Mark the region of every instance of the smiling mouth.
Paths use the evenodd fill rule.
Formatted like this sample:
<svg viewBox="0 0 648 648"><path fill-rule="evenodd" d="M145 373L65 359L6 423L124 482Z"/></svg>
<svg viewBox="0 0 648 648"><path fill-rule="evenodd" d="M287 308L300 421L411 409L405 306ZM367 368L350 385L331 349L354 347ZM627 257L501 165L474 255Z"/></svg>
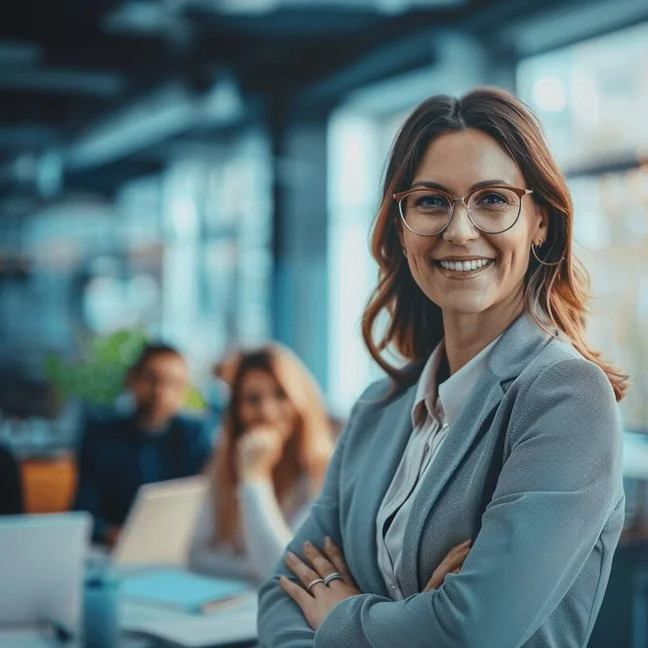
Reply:
<svg viewBox="0 0 648 648"><path fill-rule="evenodd" d="M472 259L463 261L435 260L435 264L446 273L453 274L460 274L466 276L470 275L484 269L492 264L495 260L483 258L484 259Z"/></svg>

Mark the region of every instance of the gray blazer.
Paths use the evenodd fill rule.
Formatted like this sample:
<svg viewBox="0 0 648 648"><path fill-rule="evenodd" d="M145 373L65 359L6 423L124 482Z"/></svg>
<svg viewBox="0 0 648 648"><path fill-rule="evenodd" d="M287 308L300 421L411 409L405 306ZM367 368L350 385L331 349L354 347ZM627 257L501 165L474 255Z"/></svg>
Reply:
<svg viewBox="0 0 648 648"><path fill-rule="evenodd" d="M260 645L270 648L585 648L606 588L613 555L622 528L624 508L621 463L621 431L616 403L610 384L600 369L582 357L565 339L544 334L528 315L522 315L506 330L490 354L486 370L469 395L416 496L405 535L401 580L405 601L391 601L377 565L375 516L395 471L411 431L410 413L416 386L384 400L388 382L374 383L356 404L329 467L323 491L289 547L300 556L305 539L320 545L328 533L341 547L362 594L345 600L335 607L315 633L309 627L297 606L283 593L275 577L261 586L258 626ZM459 575L448 575L439 590L421 594L434 569L453 546L470 537L474 543ZM275 574L290 575L280 563Z"/></svg>

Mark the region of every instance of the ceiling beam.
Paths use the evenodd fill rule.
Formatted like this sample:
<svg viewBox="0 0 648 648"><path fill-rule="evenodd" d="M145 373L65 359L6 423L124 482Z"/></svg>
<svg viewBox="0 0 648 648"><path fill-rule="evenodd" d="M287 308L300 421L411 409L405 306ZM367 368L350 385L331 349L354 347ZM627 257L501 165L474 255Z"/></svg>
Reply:
<svg viewBox="0 0 648 648"><path fill-rule="evenodd" d="M432 29L428 27L395 37L390 41L378 39L366 52L362 57L339 68L322 79L295 91L297 104L304 104L322 101L337 102L346 94L362 87L394 77L405 72L417 69L434 63L436 55Z"/></svg>
<svg viewBox="0 0 648 648"><path fill-rule="evenodd" d="M189 92L183 85L168 86L130 105L89 129L67 148L64 154L65 167L75 170L102 166L150 148L198 126L227 127L244 120L246 113L246 107L237 85L229 75L223 73L206 93L199 95Z"/></svg>
<svg viewBox="0 0 648 648"><path fill-rule="evenodd" d="M42 49L40 45L36 43L25 41L8 40L0 39L0 63L2 66L11 65L32 65L38 62L42 55Z"/></svg>

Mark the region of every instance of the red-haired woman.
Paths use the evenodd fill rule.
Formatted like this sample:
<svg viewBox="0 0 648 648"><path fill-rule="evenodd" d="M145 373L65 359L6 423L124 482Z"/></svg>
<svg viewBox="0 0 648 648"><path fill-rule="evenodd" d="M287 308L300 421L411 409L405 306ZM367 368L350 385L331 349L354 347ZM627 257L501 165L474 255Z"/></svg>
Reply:
<svg viewBox="0 0 648 648"><path fill-rule="evenodd" d="M459 99L438 95L422 103L405 122L393 145L371 244L382 274L364 315L363 333L370 352L392 378L371 385L356 405L332 459L322 493L289 548L284 565L259 589L259 643L265 648L585 648L601 604L623 520L621 433L616 401L624 394L627 376L604 361L584 340L587 285L571 250L573 208L566 182L549 152L536 119L521 101L501 90L482 87ZM457 546L456 562L442 582L432 586L429 579L450 549ZM390 365L380 353L389 347L411 362L401 369Z"/></svg>
<svg viewBox="0 0 648 648"><path fill-rule="evenodd" d="M190 551L190 565L194 570L219 576L238 577L258 582L267 576L292 537L294 528L304 517L313 498L319 493L326 468L332 452L332 436L322 398L314 379L296 356L286 348L273 344L254 350L240 353L226 361L227 377L231 390L222 430L211 467L212 477L211 497L197 526Z"/></svg>

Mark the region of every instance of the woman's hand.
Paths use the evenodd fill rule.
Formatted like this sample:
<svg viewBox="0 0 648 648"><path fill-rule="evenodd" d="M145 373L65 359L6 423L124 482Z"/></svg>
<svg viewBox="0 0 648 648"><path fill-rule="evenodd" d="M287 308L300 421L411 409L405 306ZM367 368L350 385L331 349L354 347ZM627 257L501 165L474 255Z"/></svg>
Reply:
<svg viewBox="0 0 648 648"><path fill-rule="evenodd" d="M451 549L434 571L423 591L426 592L436 589L442 585L447 574L452 573L457 574L463 565L463 563L470 550L471 540L469 539Z"/></svg>
<svg viewBox="0 0 648 648"><path fill-rule="evenodd" d="M315 630L319 627L330 611L340 602L347 598L361 593L350 573L340 549L327 537L324 543L323 553L309 542L304 543L303 549L306 563L289 551L285 558L285 564L298 578L302 585L285 577L280 577L280 584L283 589L298 605L311 628ZM329 576L327 584L322 581ZM330 580L331 575L336 576Z"/></svg>
<svg viewBox="0 0 648 648"><path fill-rule="evenodd" d="M272 427L266 426L259 426L245 432L237 444L237 462L240 479L244 482L259 479L269 479L275 466L281 458L283 443L280 433Z"/></svg>

